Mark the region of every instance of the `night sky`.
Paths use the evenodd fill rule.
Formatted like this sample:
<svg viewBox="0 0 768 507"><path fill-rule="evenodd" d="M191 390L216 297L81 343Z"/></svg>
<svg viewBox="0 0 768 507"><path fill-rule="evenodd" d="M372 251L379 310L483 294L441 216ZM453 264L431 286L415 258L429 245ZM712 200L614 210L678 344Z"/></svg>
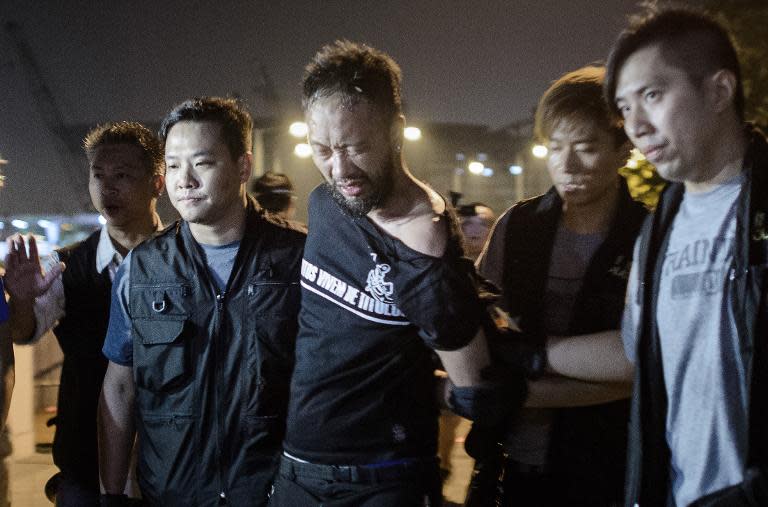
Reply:
<svg viewBox="0 0 768 507"><path fill-rule="evenodd" d="M604 58L629 13L636 11L637 0L444 1L358 0L184 2L180 1L81 1L3 0L0 4L0 20L18 22L67 126L90 125L109 120L158 121L174 104L190 96L239 94L247 103L254 117L278 112L259 91L263 66L276 87L281 114L298 117L299 85L303 67L321 45L338 38L364 41L391 54L403 69L406 112L410 124L421 120L483 124L496 127L528 117L545 87L564 72ZM60 212L75 209L85 196L74 197L73 171L62 171L55 141L37 109L9 34L0 32L0 152L8 161L6 187L0 195L0 215L27 212Z"/></svg>

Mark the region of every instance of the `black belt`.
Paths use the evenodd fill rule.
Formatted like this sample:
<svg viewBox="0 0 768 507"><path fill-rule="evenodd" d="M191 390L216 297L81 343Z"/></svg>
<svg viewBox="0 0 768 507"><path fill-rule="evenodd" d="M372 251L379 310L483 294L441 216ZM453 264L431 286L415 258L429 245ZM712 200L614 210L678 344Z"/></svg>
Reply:
<svg viewBox="0 0 768 507"><path fill-rule="evenodd" d="M421 477L427 474L435 474L439 473L436 459L415 459L397 463L376 465L330 465L300 462L287 456L282 455L280 465L280 473L291 478L301 477L332 481L354 483L374 483L394 481Z"/></svg>

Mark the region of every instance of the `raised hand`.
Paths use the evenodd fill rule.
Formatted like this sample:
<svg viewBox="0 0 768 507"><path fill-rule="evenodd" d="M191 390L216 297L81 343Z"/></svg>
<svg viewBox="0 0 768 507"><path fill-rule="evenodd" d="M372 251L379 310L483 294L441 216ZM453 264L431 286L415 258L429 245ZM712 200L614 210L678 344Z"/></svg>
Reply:
<svg viewBox="0 0 768 507"><path fill-rule="evenodd" d="M34 236L29 236L29 253L27 253L24 237L18 233L6 239L8 252L5 258L5 273L4 277L5 287L12 299L18 302L29 302L46 292L65 267L61 262L54 266L47 272L43 274Z"/></svg>

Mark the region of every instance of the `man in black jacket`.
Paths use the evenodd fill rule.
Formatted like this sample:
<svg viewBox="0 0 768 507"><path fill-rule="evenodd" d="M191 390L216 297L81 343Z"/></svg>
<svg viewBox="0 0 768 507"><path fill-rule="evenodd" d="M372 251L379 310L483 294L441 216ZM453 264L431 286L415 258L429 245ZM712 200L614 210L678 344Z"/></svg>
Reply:
<svg viewBox="0 0 768 507"><path fill-rule="evenodd" d="M626 132L633 143L671 184L664 192L654 215L646 223L638 240L628 294L623 333L627 354L636 364L625 505L767 505L765 469L768 459L766 409L766 233L768 150L764 136L744 123L742 85L737 57L727 32L712 19L691 10L661 10L637 19L620 36L609 57L605 92L616 113L623 117Z"/></svg>
<svg viewBox="0 0 768 507"><path fill-rule="evenodd" d="M32 343L52 328L64 354L58 398L53 454L54 462L61 472L56 493L57 506L97 506L99 501L99 482L97 456L96 415L99 394L107 363L101 352L107 327L110 288L116 271L129 251L162 227L156 211L156 201L163 188L164 168L161 145L155 135L144 126L133 122L119 122L102 125L90 131L83 142L89 165L89 188L92 202L106 222L102 228L83 241L58 250L43 260L43 273L33 235L29 239L29 256L21 234L7 239L9 252L6 262L6 284L11 297L11 315L10 330L14 341L21 344ZM68 268L62 274L63 262Z"/></svg>
<svg viewBox="0 0 768 507"><path fill-rule="evenodd" d="M265 505L277 462L284 427L289 379L292 369L299 300L298 278L305 235L263 212L246 194L245 185L251 173L251 117L234 101L214 97L184 101L165 117L160 130L165 143L166 185L171 201L183 219L132 251L115 277L108 333L103 350L109 361L99 408L100 470L107 504L120 505L134 436L138 432L138 479L143 499L150 505L176 506Z"/></svg>
<svg viewBox="0 0 768 507"><path fill-rule="evenodd" d="M527 341L533 349L546 350L546 359L533 374L525 409L504 427L495 430L504 450L503 505L575 505L608 506L622 498L624 451L632 369L623 354L619 331L632 246L646 210L631 199L618 170L629 157L629 144L619 124L613 120L602 97L603 68L585 67L562 76L543 95L536 112L536 134L548 147L547 166L554 185L548 193L516 204L500 218L478 263L480 273L503 289L501 306L522 331L518 339ZM478 457L477 470L467 503L473 505L493 505L486 492L494 492L500 457L492 454ZM475 427L469 441L494 437L483 434L491 429Z"/></svg>

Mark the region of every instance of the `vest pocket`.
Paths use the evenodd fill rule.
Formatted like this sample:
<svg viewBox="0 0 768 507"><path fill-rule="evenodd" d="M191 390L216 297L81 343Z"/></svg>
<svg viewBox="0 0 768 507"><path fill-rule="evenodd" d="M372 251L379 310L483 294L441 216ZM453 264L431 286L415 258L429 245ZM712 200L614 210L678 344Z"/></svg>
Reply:
<svg viewBox="0 0 768 507"><path fill-rule="evenodd" d="M172 505L190 505L194 503L193 496L199 481L197 464L199 460L195 455L199 447L194 443L195 429L198 419L188 415L167 415L146 413L142 415L142 423L139 427L139 437L142 443L138 466L139 470L139 480L143 497L153 505L168 502ZM180 463L184 465L173 466Z"/></svg>
<svg viewBox="0 0 768 507"><path fill-rule="evenodd" d="M292 368L297 326L297 317L300 299L298 284L294 282L263 280L255 280L248 286L247 295L247 334L248 338L245 359L247 375L243 375L244 386L248 397L246 408L246 417L253 418L285 416L289 381Z"/></svg>
<svg viewBox="0 0 768 507"><path fill-rule="evenodd" d="M189 353L187 345L182 337L186 321L184 317L160 319L133 319L133 326L136 337L134 341L135 355L134 361L137 385L154 392L170 391L186 383L189 377Z"/></svg>
<svg viewBox="0 0 768 507"><path fill-rule="evenodd" d="M300 292L298 283L292 282L265 280L255 280L250 283L247 288L248 304L248 310L251 315L259 316L270 315L285 316L289 317L297 315L300 298Z"/></svg>

